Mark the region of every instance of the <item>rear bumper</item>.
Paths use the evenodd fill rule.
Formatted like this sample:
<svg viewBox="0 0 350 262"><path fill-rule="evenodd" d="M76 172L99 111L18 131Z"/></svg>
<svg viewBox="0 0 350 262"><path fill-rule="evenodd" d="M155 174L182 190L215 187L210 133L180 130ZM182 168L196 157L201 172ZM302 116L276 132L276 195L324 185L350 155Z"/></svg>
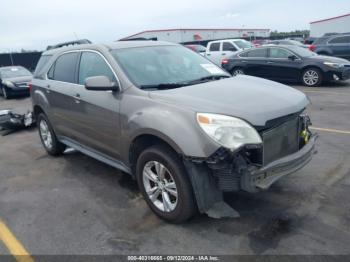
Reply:
<svg viewBox="0 0 350 262"><path fill-rule="evenodd" d="M316 134L311 137L309 141L302 149L295 153L282 158L275 161L265 166L260 169L251 170L244 173L241 178L241 188L246 191L251 192L255 192L269 188L275 182L285 176L295 172L303 167L311 160L313 155L315 151L315 145L318 135Z"/></svg>

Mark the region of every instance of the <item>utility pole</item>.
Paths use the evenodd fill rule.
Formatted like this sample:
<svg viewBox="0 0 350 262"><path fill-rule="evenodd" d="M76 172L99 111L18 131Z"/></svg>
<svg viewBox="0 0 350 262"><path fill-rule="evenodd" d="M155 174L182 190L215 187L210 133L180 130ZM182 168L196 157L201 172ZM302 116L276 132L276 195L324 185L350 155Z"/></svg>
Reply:
<svg viewBox="0 0 350 262"><path fill-rule="evenodd" d="M13 60L12 53L10 52L9 56L10 54L11 63L12 67L14 65Z"/></svg>
<svg viewBox="0 0 350 262"><path fill-rule="evenodd" d="M14 64L11 50L10 49L6 49L8 50L11 62L12 67Z"/></svg>

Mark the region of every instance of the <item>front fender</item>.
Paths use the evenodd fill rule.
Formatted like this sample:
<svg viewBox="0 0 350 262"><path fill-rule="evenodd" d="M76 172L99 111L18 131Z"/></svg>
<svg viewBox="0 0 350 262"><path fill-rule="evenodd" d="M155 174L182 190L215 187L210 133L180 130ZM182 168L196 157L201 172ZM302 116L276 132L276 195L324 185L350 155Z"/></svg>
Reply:
<svg viewBox="0 0 350 262"><path fill-rule="evenodd" d="M122 111L127 113L121 117L126 121L122 123L121 142L124 149L123 156L127 159L128 154L132 141L137 137L141 135L153 135L163 140L171 146L176 151L183 156L201 158L206 158L213 154L220 146L209 138L200 128L196 121L196 113L187 109L180 108L174 105L167 104L148 99L144 99L138 102L125 101L125 107ZM140 105L135 111L135 104Z"/></svg>
<svg viewBox="0 0 350 262"><path fill-rule="evenodd" d="M44 112L48 117L51 114L50 105L49 101L43 91L39 89L35 89L32 94L31 97L32 95L33 106L39 106Z"/></svg>

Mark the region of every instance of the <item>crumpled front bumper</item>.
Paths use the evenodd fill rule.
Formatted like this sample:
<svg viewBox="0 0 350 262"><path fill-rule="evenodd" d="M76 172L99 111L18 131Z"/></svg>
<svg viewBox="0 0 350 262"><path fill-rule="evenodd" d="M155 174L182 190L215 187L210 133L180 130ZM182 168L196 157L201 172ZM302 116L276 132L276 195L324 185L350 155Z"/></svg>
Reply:
<svg viewBox="0 0 350 262"><path fill-rule="evenodd" d="M309 140L309 142L301 149L297 152L277 160L259 169L249 169L242 175L241 180L241 188L246 191L251 192L255 192L269 188L271 185L281 178L285 176L295 172L303 167L311 160L313 155L315 151L315 145L318 135L314 134Z"/></svg>

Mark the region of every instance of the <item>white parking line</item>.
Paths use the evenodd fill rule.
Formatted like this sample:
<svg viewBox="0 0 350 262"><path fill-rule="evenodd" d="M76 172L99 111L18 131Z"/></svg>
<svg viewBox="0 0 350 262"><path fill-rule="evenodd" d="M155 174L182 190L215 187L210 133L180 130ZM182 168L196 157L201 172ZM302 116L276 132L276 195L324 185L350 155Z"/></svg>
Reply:
<svg viewBox="0 0 350 262"><path fill-rule="evenodd" d="M325 128L314 127L310 127L310 129L318 131L330 132L333 133L346 134L350 135L350 131L342 130L333 129Z"/></svg>

